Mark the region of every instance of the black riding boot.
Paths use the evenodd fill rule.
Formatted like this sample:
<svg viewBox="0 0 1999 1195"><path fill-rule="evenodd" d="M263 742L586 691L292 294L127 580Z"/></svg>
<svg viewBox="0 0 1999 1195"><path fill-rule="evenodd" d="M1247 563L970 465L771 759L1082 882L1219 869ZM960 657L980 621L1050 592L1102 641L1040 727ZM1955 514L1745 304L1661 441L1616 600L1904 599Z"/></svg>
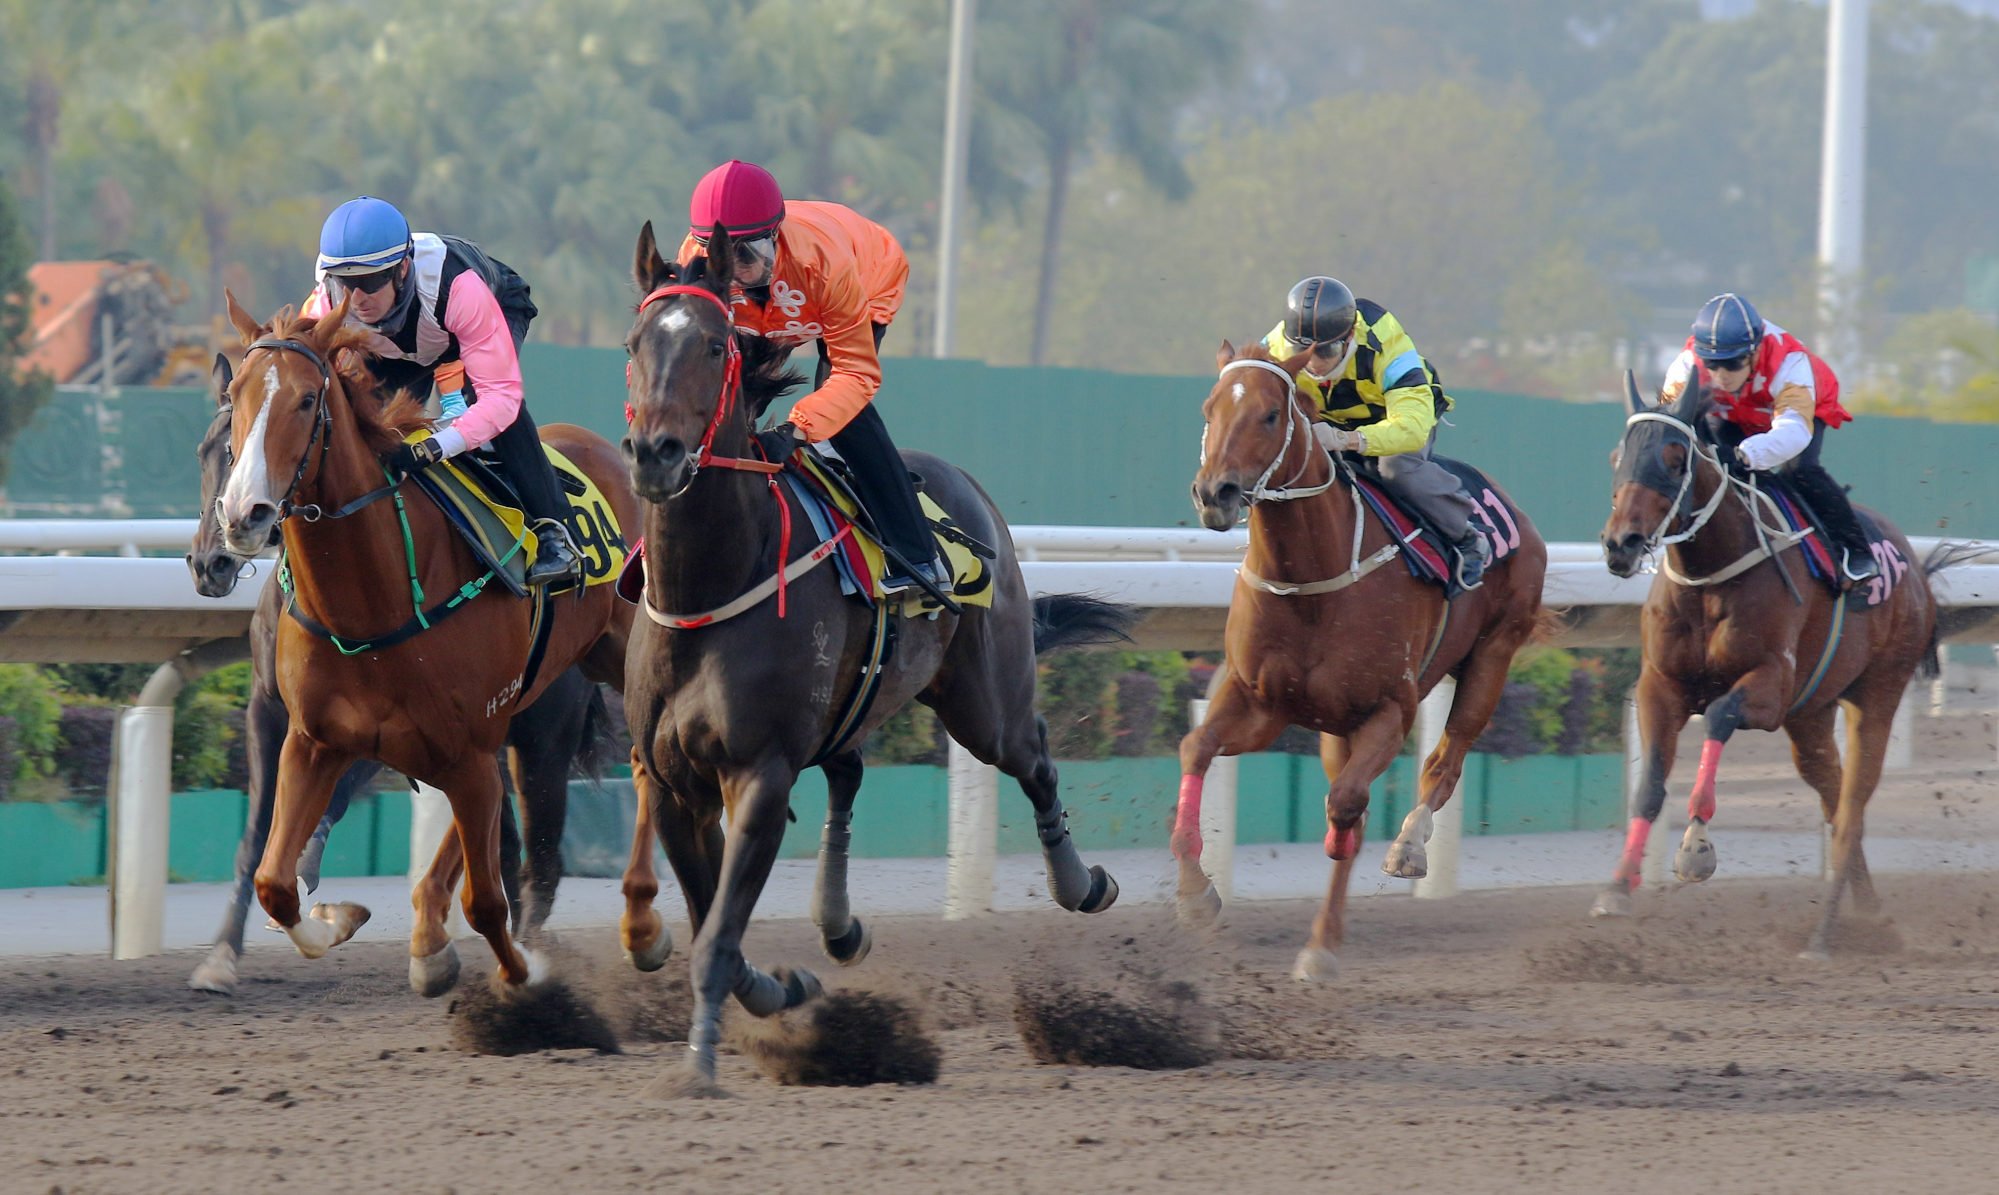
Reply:
<svg viewBox="0 0 1999 1195"><path fill-rule="evenodd" d="M1833 545L1842 550L1844 578L1851 583L1869 580L1878 576L1880 571L1864 532L1845 491L1820 464L1813 462L1788 470L1788 479L1817 515Z"/></svg>
<svg viewBox="0 0 1999 1195"><path fill-rule="evenodd" d="M949 575L937 562L935 544L906 464L890 439L884 423L872 404L863 408L842 430L829 439L842 458L852 466L855 487L885 543L942 590L949 591ZM915 585L915 580L891 561L882 585L888 593Z"/></svg>
<svg viewBox="0 0 1999 1195"><path fill-rule="evenodd" d="M498 453L507 478L521 500L524 513L538 534L539 546L537 556L525 579L529 587L580 578L580 562L569 525L570 506L542 447L534 421L523 405L510 425L490 442Z"/></svg>

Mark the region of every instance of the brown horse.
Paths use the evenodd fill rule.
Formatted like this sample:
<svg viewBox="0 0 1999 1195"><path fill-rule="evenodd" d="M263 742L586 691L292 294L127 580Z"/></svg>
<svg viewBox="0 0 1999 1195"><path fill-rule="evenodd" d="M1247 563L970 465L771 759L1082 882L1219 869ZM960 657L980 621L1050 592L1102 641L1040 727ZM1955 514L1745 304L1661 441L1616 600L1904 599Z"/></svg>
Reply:
<svg viewBox="0 0 1999 1195"><path fill-rule="evenodd" d="M411 985L427 996L447 990L456 977L458 958L445 930L445 908L464 871L466 920L491 943L508 991L541 973L509 934L499 846L502 788L496 757L513 717L578 662L591 679L621 685L630 611L607 584L548 599L544 650L530 680L534 604L481 581L486 571L431 501L404 499L404 478L390 476L381 459L426 419L420 403L405 395L383 405L366 370L337 367L365 338L344 326L345 303L321 320L296 319L289 308L261 327L229 297L228 312L246 347L240 373L216 366L231 403L233 467L216 514L228 549L243 556L259 551L282 521L286 555L277 580L289 585L288 615L276 632L276 684L290 718L278 765L276 817L254 882L259 901L307 957L318 957L353 932L337 906L324 919L300 917L295 868L302 849L325 810L336 780L358 759L374 759L445 792L456 823L413 895ZM541 434L597 483L625 527L639 515L612 445L579 427L550 425Z"/></svg>
<svg viewBox="0 0 1999 1195"><path fill-rule="evenodd" d="M577 766L595 776L608 715L598 686L572 667L510 724L507 744L509 769L502 774L522 797L518 821L511 801L503 801L501 830L502 874L518 935L529 940L549 915L563 871L561 847L571 771ZM252 680L245 715L248 815L235 860L235 876L214 946L188 979L189 987L227 996L235 992L255 869L265 850L276 805L277 762L290 719L276 685L277 629L285 617L282 587L267 584L252 616L249 634ZM253 562L228 550L216 519L200 518L186 559L198 593L213 599L228 596ZM377 776L382 766L371 759L354 763L337 783L327 811L310 838L299 865L300 879L308 894L317 888L322 855L332 828L346 813L351 797ZM226 387L217 387L218 410L197 449L204 512L214 511L230 469L229 447L233 420ZM527 887L523 898L516 863L524 844L527 851Z"/></svg>
<svg viewBox="0 0 1999 1195"><path fill-rule="evenodd" d="M1066 828L1044 724L1035 711L1036 654L1057 646L1120 636L1128 612L1080 596L1029 598L1004 522L989 498L966 473L932 456L906 455L928 491L970 536L995 548L992 606L907 619L893 609L894 655L877 670L869 666L875 610L842 594L838 577L803 535L792 544L784 528L809 525L768 462L750 459L751 431L764 406L797 380L782 372L786 350L732 332L727 295L734 245L722 226L715 227L707 256L683 270L661 258L648 222L637 242L634 276L643 296L629 337L631 425L622 446L645 508L645 617L635 625L628 665L634 780L685 896L695 931L690 1070L663 1082L667 1090L712 1093L722 1002L732 993L751 1014L763 1017L813 998L821 988L804 970L764 972L743 959L740 942L780 845L795 777L817 761L828 775L829 797L813 910L827 955L844 965L861 961L870 939L849 911L845 880L849 819L863 769L859 745L871 730L914 698L931 705L954 740L1017 780L1033 805L1053 899L1066 909L1094 914L1113 904L1117 887L1101 867L1085 867ZM659 956L649 939L660 930L650 869L635 866L626 883L625 945L636 961ZM875 684L873 702L852 732L839 731L854 693ZM782 569L787 587L771 594Z"/></svg>
<svg viewBox="0 0 1999 1195"><path fill-rule="evenodd" d="M1601 538L1612 573L1630 577L1654 549L1667 549L1642 611L1643 667L1637 689L1638 724L1644 748L1624 852L1592 915L1628 916L1651 827L1661 810L1680 732L1695 711L1705 714L1706 740L1689 804L1690 823L1675 859L1675 874L1690 883L1713 875L1716 859L1706 828L1715 811L1715 780L1723 747L1736 729L1787 730L1800 776L1818 793L1833 834L1833 879L1805 955L1826 958L1841 896L1851 887L1857 907L1870 914L1879 907L1862 849L1864 808L1877 785L1895 712L1918 666L1935 659L1936 609L1926 578L1940 563L1915 568L1909 542L1884 517L1868 512L1882 533L1882 579L1836 597L1807 575L1796 535L1788 534L1754 478L1725 467L1707 425L1707 392L1690 384L1672 407L1647 408L1627 372L1627 396L1632 410L1615 464L1613 509ZM1852 721L1844 769L1832 734L1836 710L1844 704Z"/></svg>
<svg viewBox="0 0 1999 1195"><path fill-rule="evenodd" d="M1321 758L1329 779L1327 853L1336 862L1329 891L1293 971L1303 981L1330 979L1343 936L1346 893L1364 828L1370 786L1394 760L1411 729L1421 697L1447 675L1458 679L1444 735L1422 767L1419 802L1407 817L1382 866L1389 875L1415 878L1427 874L1425 849L1434 811L1446 805L1459 779L1466 754L1496 708L1513 654L1538 630L1546 547L1524 514L1494 546L1494 564L1480 587L1453 600L1400 565L1397 543L1378 519L1362 519L1347 460L1333 458L1310 434L1315 412L1295 380L1308 355L1276 360L1259 344L1239 353L1225 340L1216 359L1222 374L1204 403L1203 461L1191 489L1205 526L1226 531L1249 509L1249 549L1233 594L1225 634L1225 669L1218 671L1207 718L1181 741L1182 788L1172 845L1179 862L1180 916L1195 923L1212 919L1220 901L1200 865L1199 809L1204 775L1215 756L1260 751L1292 723L1321 732Z"/></svg>

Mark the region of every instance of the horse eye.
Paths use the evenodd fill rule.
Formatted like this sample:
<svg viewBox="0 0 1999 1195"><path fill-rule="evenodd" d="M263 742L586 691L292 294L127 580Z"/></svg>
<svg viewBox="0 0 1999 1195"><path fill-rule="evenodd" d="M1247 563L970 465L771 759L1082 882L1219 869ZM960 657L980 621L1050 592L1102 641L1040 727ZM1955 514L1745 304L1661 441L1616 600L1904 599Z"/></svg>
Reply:
<svg viewBox="0 0 1999 1195"><path fill-rule="evenodd" d="M710 346L710 353L711 357L719 357L723 355L724 349L724 345L719 341L711 341Z"/></svg>
<svg viewBox="0 0 1999 1195"><path fill-rule="evenodd" d="M1278 420L1279 412L1274 409L1264 415L1262 422L1267 427L1274 427Z"/></svg>

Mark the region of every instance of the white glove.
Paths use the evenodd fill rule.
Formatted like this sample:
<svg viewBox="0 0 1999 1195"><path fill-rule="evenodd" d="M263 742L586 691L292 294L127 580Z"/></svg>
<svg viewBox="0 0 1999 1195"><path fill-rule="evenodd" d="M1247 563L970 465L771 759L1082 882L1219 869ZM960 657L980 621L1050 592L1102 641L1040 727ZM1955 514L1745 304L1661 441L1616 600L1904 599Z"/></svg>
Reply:
<svg viewBox="0 0 1999 1195"><path fill-rule="evenodd" d="M1313 435L1328 452L1337 453L1345 452L1364 453L1367 447L1367 442L1363 432L1357 429L1345 429L1322 421L1313 424Z"/></svg>

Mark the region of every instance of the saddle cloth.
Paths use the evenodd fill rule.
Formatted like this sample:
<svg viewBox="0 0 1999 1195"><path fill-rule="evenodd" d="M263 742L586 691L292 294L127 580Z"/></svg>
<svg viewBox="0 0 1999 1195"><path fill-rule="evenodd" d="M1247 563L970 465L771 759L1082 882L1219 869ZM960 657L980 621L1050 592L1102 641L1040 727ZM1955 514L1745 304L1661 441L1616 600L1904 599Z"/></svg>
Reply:
<svg viewBox="0 0 1999 1195"><path fill-rule="evenodd" d="M1780 474L1765 474L1758 478L1759 485L1775 502L1786 526L1792 531L1807 530L1811 532L1798 545L1804 556L1808 571L1832 592L1839 593L1844 582L1837 561L1838 548L1818 528L1818 518L1806 501L1790 487ZM1880 575L1855 591L1866 607L1878 606L1888 599L1912 565L1898 544L1887 538L1872 514L1856 506L1854 511L1880 569Z"/></svg>
<svg viewBox="0 0 1999 1195"><path fill-rule="evenodd" d="M780 476L805 515L812 545L825 543L853 524L859 507L850 490L815 449L809 447L793 456ZM929 494L918 491L919 502L953 578L953 599L961 606L990 608L994 598L994 578L989 561L955 534L957 524ZM840 541L832 556L843 592L871 606L882 600L881 585L887 561L874 539L857 528ZM620 575L618 593L636 603L644 591L644 544L640 542ZM925 615L942 608L922 590L914 587L888 596L906 617Z"/></svg>
<svg viewBox="0 0 1999 1195"><path fill-rule="evenodd" d="M1394 497L1393 493L1367 475L1355 473L1359 497L1403 545L1402 557L1413 577L1440 585L1452 599L1462 591L1455 582L1455 548L1439 531ZM1472 526L1487 540L1492 568L1521 546L1518 512L1482 472L1467 463L1435 455L1431 459L1458 477L1473 500Z"/></svg>
<svg viewBox="0 0 1999 1195"><path fill-rule="evenodd" d="M538 550L537 535L528 527L516 495L490 462L475 453L466 453L414 474L418 487L435 502L485 566L493 570L516 596L526 596L525 575ZM570 507L586 587L612 581L625 563L627 548L615 515L595 483L555 448L542 445ZM432 433L420 430L409 437L413 442Z"/></svg>

